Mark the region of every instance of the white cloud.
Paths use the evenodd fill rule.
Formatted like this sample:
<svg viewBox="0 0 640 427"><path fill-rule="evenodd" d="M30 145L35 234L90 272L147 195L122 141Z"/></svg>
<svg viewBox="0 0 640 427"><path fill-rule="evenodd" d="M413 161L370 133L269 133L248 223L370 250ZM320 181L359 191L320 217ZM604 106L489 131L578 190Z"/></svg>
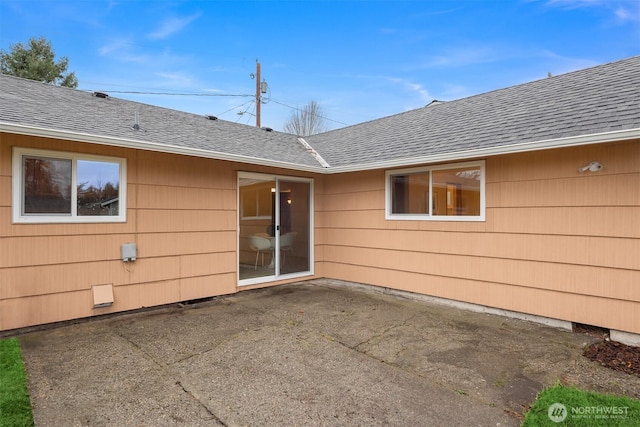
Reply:
<svg viewBox="0 0 640 427"><path fill-rule="evenodd" d="M466 66L474 64L492 62L498 60L495 50L491 47L475 46L464 47L452 48L441 54L434 56L419 68L444 67L455 67Z"/></svg>
<svg viewBox="0 0 640 427"><path fill-rule="evenodd" d="M131 45L130 41L126 39L114 39L109 41L106 45L103 46L98 49L98 53L103 56L119 51Z"/></svg>
<svg viewBox="0 0 640 427"><path fill-rule="evenodd" d="M619 6L614 12L615 15L618 20L624 22L640 22L640 7L635 10L636 11L631 11L623 6Z"/></svg>
<svg viewBox="0 0 640 427"><path fill-rule="evenodd" d="M442 100L452 100L464 98L475 94L467 87L459 84L443 83L443 88L441 92Z"/></svg>
<svg viewBox="0 0 640 427"><path fill-rule="evenodd" d="M111 39L107 44L102 46L98 50L99 55L109 57L112 59L123 62L136 63L144 64L149 61L149 57L146 55L134 53L132 48L134 45L130 39L126 38Z"/></svg>
<svg viewBox="0 0 640 427"><path fill-rule="evenodd" d="M415 94L420 98L421 102L430 102L432 99L432 97L426 88L421 84L412 82L406 79L389 77L386 79L402 86L407 90Z"/></svg>
<svg viewBox="0 0 640 427"><path fill-rule="evenodd" d="M433 98L429 91L421 84L402 77L393 77L386 75L373 75L359 74L351 75L348 74L343 77L365 81L369 83L363 83L368 89L363 93L355 94L352 88L348 89L352 92L348 95L341 91L341 97L336 97L341 103L345 99L353 98L354 99L374 93L383 94L394 97L398 94L398 86L419 99L414 104L420 105L426 102L431 102ZM414 103L415 97L407 98L405 94L401 97L411 103ZM384 82L392 83L391 86Z"/></svg>
<svg viewBox="0 0 640 427"><path fill-rule="evenodd" d="M560 55L552 51L546 50L540 51L538 56L544 61L545 59L550 61L548 65L549 71L554 75L563 74L569 72L587 68L595 66L599 64L599 62L593 59L579 58Z"/></svg>
<svg viewBox="0 0 640 427"><path fill-rule="evenodd" d="M192 22L201 16L201 11L186 17L177 17L169 18L163 21L160 26L157 30L149 34L148 37L152 39L164 39L180 31Z"/></svg>
<svg viewBox="0 0 640 427"><path fill-rule="evenodd" d="M547 2L547 5L554 6L558 6L568 8L576 8L592 6L597 6L606 4L608 2L605 0L551 0Z"/></svg>
<svg viewBox="0 0 640 427"><path fill-rule="evenodd" d="M187 73L181 72L156 72L155 75L163 79L162 83L159 82L156 84L169 87L181 87L179 88L191 87L194 83L194 79L192 75Z"/></svg>
<svg viewBox="0 0 640 427"><path fill-rule="evenodd" d="M609 11L617 22L621 23L630 22L640 22L640 3L636 1L631 1L619 0L615 1L609 0L550 0L545 4L549 6L560 7L564 9L574 9L592 7L590 8L598 7Z"/></svg>

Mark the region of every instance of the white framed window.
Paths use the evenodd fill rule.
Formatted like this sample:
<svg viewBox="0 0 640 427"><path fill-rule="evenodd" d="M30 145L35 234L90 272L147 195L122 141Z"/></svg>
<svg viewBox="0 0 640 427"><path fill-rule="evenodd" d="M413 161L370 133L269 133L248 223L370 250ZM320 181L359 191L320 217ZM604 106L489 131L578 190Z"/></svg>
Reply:
<svg viewBox="0 0 640 427"><path fill-rule="evenodd" d="M485 221L485 161L479 161L471 162L386 171L385 180L385 218L389 220L427 220L450 221Z"/></svg>
<svg viewBox="0 0 640 427"><path fill-rule="evenodd" d="M15 147L13 151L12 176L13 180L12 211L14 223L69 223L126 222L126 159L56 151L31 149Z"/></svg>

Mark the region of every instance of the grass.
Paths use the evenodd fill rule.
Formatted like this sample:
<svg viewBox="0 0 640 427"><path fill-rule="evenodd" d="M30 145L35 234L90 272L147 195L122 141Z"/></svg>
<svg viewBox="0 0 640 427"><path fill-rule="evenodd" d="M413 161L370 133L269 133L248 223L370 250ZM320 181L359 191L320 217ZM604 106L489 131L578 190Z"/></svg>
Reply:
<svg viewBox="0 0 640 427"><path fill-rule="evenodd" d="M583 391L575 388L556 385L542 391L525 417L521 427L558 426L581 426L593 427L604 426L609 427L614 426L640 426L640 402L629 398Z"/></svg>
<svg viewBox="0 0 640 427"><path fill-rule="evenodd" d="M26 375L22 357L20 345L17 339L13 338L11 339L0 340L0 427L21 427L34 425L30 400L27 387Z"/></svg>

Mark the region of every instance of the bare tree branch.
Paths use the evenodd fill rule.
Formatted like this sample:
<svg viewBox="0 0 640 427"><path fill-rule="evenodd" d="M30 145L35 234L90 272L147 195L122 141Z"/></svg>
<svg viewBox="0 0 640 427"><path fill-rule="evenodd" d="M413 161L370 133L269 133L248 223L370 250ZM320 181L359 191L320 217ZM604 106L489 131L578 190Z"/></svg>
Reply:
<svg viewBox="0 0 640 427"><path fill-rule="evenodd" d="M323 132L329 129L324 116L323 111L318 103L312 100L306 105L303 108L293 111L289 119L284 125L284 131L293 134L300 136L307 136Z"/></svg>

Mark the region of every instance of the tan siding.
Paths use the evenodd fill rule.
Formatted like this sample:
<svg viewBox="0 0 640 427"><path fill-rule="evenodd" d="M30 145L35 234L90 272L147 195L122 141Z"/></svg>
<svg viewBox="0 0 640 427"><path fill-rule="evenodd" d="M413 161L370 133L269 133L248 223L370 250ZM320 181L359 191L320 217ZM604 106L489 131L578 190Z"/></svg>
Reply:
<svg viewBox="0 0 640 427"><path fill-rule="evenodd" d="M338 195L348 193L359 193L364 192L379 191L384 188L384 180L385 172L380 169L375 171L366 171L358 173L331 175L326 176L324 180L324 185L322 194L329 195Z"/></svg>
<svg viewBox="0 0 640 427"><path fill-rule="evenodd" d="M178 279L165 281L118 286L114 287L114 303L111 307L94 309L91 288L73 292L59 292L29 297L4 300L0 300L0 324L3 329L12 329L27 326L80 318L103 314L171 303L180 300L180 284Z"/></svg>
<svg viewBox="0 0 640 427"><path fill-rule="evenodd" d="M65 293L56 293L38 296L6 300L0 300L0 325L3 330L16 328L84 317L96 314L103 314L96 312L92 312L92 296L90 290L84 290L79 292Z"/></svg>
<svg viewBox="0 0 640 427"><path fill-rule="evenodd" d="M323 220L325 224L330 224L332 229L361 229L363 228L375 230L385 229L394 230L404 230L461 231L465 232L478 231L484 231L487 223L478 221L468 222L423 221L396 220L392 221L385 220L384 208L379 210L351 210L329 211L325 212Z"/></svg>
<svg viewBox="0 0 640 427"><path fill-rule="evenodd" d="M235 229L236 216L234 211L229 211L211 210L207 211L187 210L138 210L138 226L137 228L140 233L147 233L159 231L168 232L207 231L226 231Z"/></svg>
<svg viewBox="0 0 640 427"><path fill-rule="evenodd" d="M10 268L2 271L5 284L0 290L0 299L17 298L25 296L44 295L59 292L67 292L85 290L96 284L112 283L117 286L141 283L146 283L179 278L181 265L179 257L161 257L156 258L142 258L134 263L126 264L119 260L65 264L59 264Z"/></svg>
<svg viewBox="0 0 640 427"><path fill-rule="evenodd" d="M217 162L211 160L146 151L139 151L138 158L140 169L138 175L138 183L157 186L200 188L235 189L236 173L232 163L226 162Z"/></svg>
<svg viewBox="0 0 640 427"><path fill-rule="evenodd" d="M607 269L583 265L570 265L551 262L544 263L536 261L495 258L449 254L418 252L411 252L404 250L387 250L367 248L333 247L327 249L325 257L326 262L347 264L379 269L404 271L428 275L482 281L571 293L582 293L594 296L635 301L640 303L640 293L637 288L640 281L640 270Z"/></svg>
<svg viewBox="0 0 640 427"><path fill-rule="evenodd" d="M329 211L338 211L355 210L359 211L372 210L384 210L384 190L377 190L375 191L369 191L358 193L349 193L325 195L323 199L324 201L324 210Z"/></svg>
<svg viewBox="0 0 640 427"><path fill-rule="evenodd" d="M9 213L11 204L11 176L0 176L0 207L3 213ZM3 208L7 208L6 210Z"/></svg>
<svg viewBox="0 0 640 427"><path fill-rule="evenodd" d="M519 208L487 209L487 231L506 233L558 234L585 236L619 237L640 238L640 227L638 223L640 216L640 207L636 206L608 207L592 206L585 207L530 208Z"/></svg>
<svg viewBox="0 0 640 427"><path fill-rule="evenodd" d="M235 252L236 244L236 235L235 231L227 231L225 232L202 232L168 233L141 234L137 236L139 249L141 256L151 257L166 256L176 256L188 254L196 254L222 252Z"/></svg>
<svg viewBox="0 0 640 427"><path fill-rule="evenodd" d="M207 188L173 187L154 185L140 185L140 191L138 199L138 208L143 209L165 209L169 210L182 209L209 210L231 210L235 211L236 207L235 196L236 191L235 188L231 189Z"/></svg>
<svg viewBox="0 0 640 427"><path fill-rule="evenodd" d="M180 301L180 280L166 280L162 281L121 286L114 288L114 306L108 310L113 312L117 311L130 310L145 307L149 307L171 303Z"/></svg>
<svg viewBox="0 0 640 427"><path fill-rule="evenodd" d="M486 159L486 222L388 221L384 219L384 171L329 176L325 178L321 220L323 264L323 274L329 277L367 283L494 307L633 332L640 333L640 183L640 141L624 142L492 157ZM605 166L601 171L580 173L577 169L597 160Z"/></svg>
<svg viewBox="0 0 640 427"><path fill-rule="evenodd" d="M487 182L533 181L548 179L587 177L599 178L610 175L638 174L638 164L640 157L640 140L630 141L605 144L589 145L580 147L541 151L510 155L492 157L487 159ZM605 167L595 174L586 172L581 174L578 169L587 165L593 161L598 161Z"/></svg>
<svg viewBox="0 0 640 427"><path fill-rule="evenodd" d="M0 281L0 330L10 329L231 293L237 291L237 170L298 176L315 177L307 173L299 174L284 170L205 159L34 137L0 134ZM123 223L67 224L11 224L11 159L13 146L123 157L127 159L127 221ZM93 309L91 285L111 283L114 287L114 304L110 307ZM137 243L138 260L125 264L120 258L121 243ZM316 194L322 187L322 181L316 176ZM322 241L323 235L317 231L314 236L319 245Z"/></svg>
<svg viewBox="0 0 640 427"><path fill-rule="evenodd" d="M93 285L107 283L112 283L118 286L161 281L165 280L234 273L235 253L226 252L164 257L141 258L134 263L126 264L119 260L114 261L89 262L70 264L59 264L11 268L3 269L3 276L4 284L0 289L0 299L18 298L27 296L42 295L59 292L67 292L85 290Z"/></svg>
<svg viewBox="0 0 640 427"><path fill-rule="evenodd" d="M0 134L0 330L127 310L235 292L237 277L237 170L315 177L315 278L324 276L378 285L555 318L640 333L640 140L486 158L486 222L388 221L384 219L384 170L319 176L257 166L41 138ZM11 224L11 154L13 145L127 158L127 222L114 224ZM107 308L93 309L91 285L113 283L115 304ZM120 244L134 241L138 247L138 260L132 264L120 261ZM578 173L578 169L595 160L605 165L598 173Z"/></svg>
<svg viewBox="0 0 640 427"><path fill-rule="evenodd" d="M542 207L621 206L640 206L640 174L629 173L617 175L591 175L568 178L551 179L528 181L518 181L495 183L488 183L487 190L492 208L525 207Z"/></svg>
<svg viewBox="0 0 640 427"><path fill-rule="evenodd" d="M236 165L232 163L42 138L2 134L0 140L0 304L0 330L108 313L222 294L236 291ZM127 221L123 223L73 224L11 224L11 153L14 146L79 152L127 158ZM93 309L91 285L110 283L114 285L114 305L108 308ZM134 241L138 247L138 259L130 264L120 261L120 245Z"/></svg>
<svg viewBox="0 0 640 427"><path fill-rule="evenodd" d="M198 277L186 278L181 279L180 284L180 295L179 300L184 301L208 297L215 295L229 294L236 291L236 273L226 273L228 274L202 276Z"/></svg>
<svg viewBox="0 0 640 427"><path fill-rule="evenodd" d="M180 273L179 277L186 278L186 277L207 276L218 274L222 274L235 273L235 268L236 256L235 252L224 252L220 253L210 253L180 256Z"/></svg>
<svg viewBox="0 0 640 427"><path fill-rule="evenodd" d="M435 231L416 232L407 230L327 229L323 231L325 243L332 246L369 247L403 251L446 254L535 261L566 264L591 265L609 268L640 270L640 241L636 239L546 235L495 233L470 233Z"/></svg>
<svg viewBox="0 0 640 427"><path fill-rule="evenodd" d="M63 264L71 262L86 262L108 260L115 260L120 258L120 247L121 243L134 241L134 235L111 235L62 235L19 237L7 237L3 239L9 250L4 252L0 260L0 268L9 267L54 264Z"/></svg>
<svg viewBox="0 0 640 427"><path fill-rule="evenodd" d="M0 132L0 177L10 177L12 168L11 160L12 150L12 145L8 143L9 139L16 140L15 136Z"/></svg>
<svg viewBox="0 0 640 427"><path fill-rule="evenodd" d="M137 212L135 209L128 209L126 222L122 223L72 224L11 224L11 212L9 207L6 208L0 208L0 214L2 218L6 218L6 221L0 221L0 236L13 237L28 237L57 236L79 236L117 234L123 235L135 232L135 227Z"/></svg>

